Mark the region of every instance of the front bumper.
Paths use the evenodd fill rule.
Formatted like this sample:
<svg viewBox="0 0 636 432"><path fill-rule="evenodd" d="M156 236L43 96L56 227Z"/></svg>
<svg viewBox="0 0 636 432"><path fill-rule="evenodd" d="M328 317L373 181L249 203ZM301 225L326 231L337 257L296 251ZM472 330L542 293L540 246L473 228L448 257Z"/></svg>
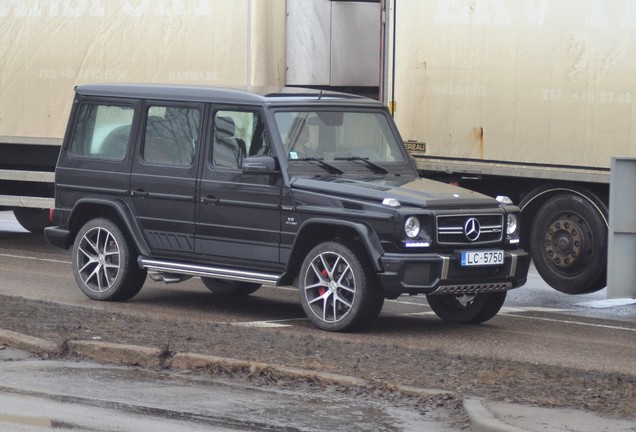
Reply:
<svg viewBox="0 0 636 432"><path fill-rule="evenodd" d="M435 253L423 254L385 254L380 259L384 271L378 274L379 280L384 289L386 298L395 298L403 294L469 294L487 292L505 291L525 284L530 263L530 254L520 249L506 251L503 265L493 266L461 267L460 253L440 254Z"/></svg>

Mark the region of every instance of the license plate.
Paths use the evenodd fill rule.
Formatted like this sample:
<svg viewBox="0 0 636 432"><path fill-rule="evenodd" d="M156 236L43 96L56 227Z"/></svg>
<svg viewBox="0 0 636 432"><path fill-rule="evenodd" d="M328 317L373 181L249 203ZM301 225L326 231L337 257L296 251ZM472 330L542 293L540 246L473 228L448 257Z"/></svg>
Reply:
<svg viewBox="0 0 636 432"><path fill-rule="evenodd" d="M463 251L461 254L461 266L493 266L500 265L504 264L504 252L501 250L491 250L487 251Z"/></svg>

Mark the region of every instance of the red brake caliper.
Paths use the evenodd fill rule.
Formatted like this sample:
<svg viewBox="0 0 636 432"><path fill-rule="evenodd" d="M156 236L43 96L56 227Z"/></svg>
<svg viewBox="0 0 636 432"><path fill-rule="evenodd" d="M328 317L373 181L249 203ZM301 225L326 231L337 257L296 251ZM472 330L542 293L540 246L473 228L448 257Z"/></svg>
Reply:
<svg viewBox="0 0 636 432"><path fill-rule="evenodd" d="M324 295L327 290L327 288L322 286L318 288L318 291L320 296ZM325 278L329 277L328 276L326 268L321 271L322 276Z"/></svg>

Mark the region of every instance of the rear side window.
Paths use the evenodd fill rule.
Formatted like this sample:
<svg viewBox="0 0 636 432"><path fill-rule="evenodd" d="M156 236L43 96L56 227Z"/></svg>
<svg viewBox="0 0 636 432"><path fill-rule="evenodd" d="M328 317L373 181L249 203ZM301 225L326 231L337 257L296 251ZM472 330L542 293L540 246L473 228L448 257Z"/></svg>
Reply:
<svg viewBox="0 0 636 432"><path fill-rule="evenodd" d="M170 106L156 106L149 106L147 111L142 152L142 159L147 163L151 164L187 167L192 166L198 145L200 113L197 108Z"/></svg>
<svg viewBox="0 0 636 432"><path fill-rule="evenodd" d="M121 161L125 158L131 141L131 127L135 110L129 106L106 105L96 104L82 104L78 115L69 152L73 155L83 157Z"/></svg>

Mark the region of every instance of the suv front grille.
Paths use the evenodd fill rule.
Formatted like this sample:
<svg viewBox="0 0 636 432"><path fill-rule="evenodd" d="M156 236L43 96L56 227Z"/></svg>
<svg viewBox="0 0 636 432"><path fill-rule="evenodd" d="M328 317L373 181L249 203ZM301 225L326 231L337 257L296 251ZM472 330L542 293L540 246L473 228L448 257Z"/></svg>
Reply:
<svg viewBox="0 0 636 432"><path fill-rule="evenodd" d="M453 245L462 245L492 243L501 241L503 236L503 215L499 214L479 215L441 215L436 217L437 225L437 241L440 244Z"/></svg>

